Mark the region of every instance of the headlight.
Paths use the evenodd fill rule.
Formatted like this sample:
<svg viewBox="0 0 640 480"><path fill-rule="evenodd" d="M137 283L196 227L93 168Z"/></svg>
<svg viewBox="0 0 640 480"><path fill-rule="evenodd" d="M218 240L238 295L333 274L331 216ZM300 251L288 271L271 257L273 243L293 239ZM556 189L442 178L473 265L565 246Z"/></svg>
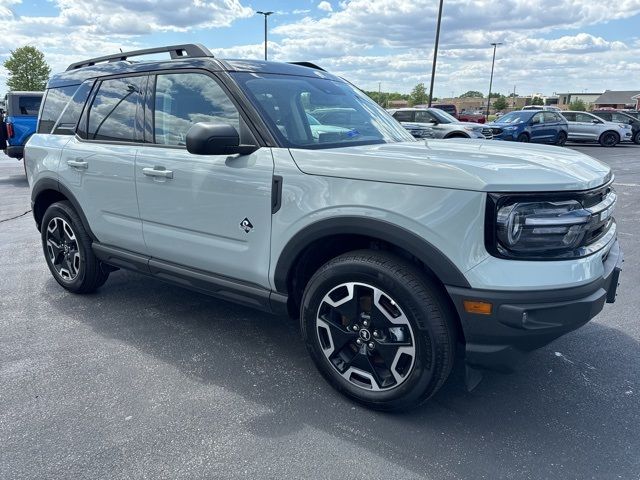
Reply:
<svg viewBox="0 0 640 480"><path fill-rule="evenodd" d="M617 196L609 185L600 194L589 193L556 194L556 199L546 195L527 194L514 196L491 194L487 205L487 219L486 242L487 250L495 256L506 258L533 259L554 259L586 256L605 246L615 237L615 224L612 215Z"/></svg>
<svg viewBox="0 0 640 480"><path fill-rule="evenodd" d="M508 131L514 130L518 127L514 126L506 126L508 127L503 127L503 130Z"/></svg>
<svg viewBox="0 0 640 480"><path fill-rule="evenodd" d="M474 132L481 132L481 128L465 126L466 127L463 127L464 130Z"/></svg>

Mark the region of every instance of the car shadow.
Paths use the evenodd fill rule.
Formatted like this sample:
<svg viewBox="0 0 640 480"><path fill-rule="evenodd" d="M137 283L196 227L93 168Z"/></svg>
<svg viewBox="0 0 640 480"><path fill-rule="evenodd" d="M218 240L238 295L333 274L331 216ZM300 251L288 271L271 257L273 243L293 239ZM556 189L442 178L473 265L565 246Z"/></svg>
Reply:
<svg viewBox="0 0 640 480"><path fill-rule="evenodd" d="M0 178L0 185L10 185L16 187L23 187L28 188L29 186L26 176L23 174L21 175L10 175L6 177Z"/></svg>
<svg viewBox="0 0 640 480"><path fill-rule="evenodd" d="M368 451L372 455L395 462L421 476L435 468L457 478L631 478L640 468L638 427L640 383L640 345L625 333L594 321L548 347L532 353L513 375L488 373L474 392L464 390L463 370L459 363L442 389L428 403L412 411L390 414L371 411L356 405L333 390L318 374L300 339L297 323L287 318L273 316L185 290L129 272L114 272L106 285L97 294L52 296L50 305L61 312L80 311L76 318L105 338L127 343L206 385L224 388L265 407L266 414L248 417L243 424L249 433L266 439L285 436L310 426ZM619 369L624 369L626 382L619 385L610 380L619 376ZM51 290L61 288L50 278L44 288Z"/></svg>

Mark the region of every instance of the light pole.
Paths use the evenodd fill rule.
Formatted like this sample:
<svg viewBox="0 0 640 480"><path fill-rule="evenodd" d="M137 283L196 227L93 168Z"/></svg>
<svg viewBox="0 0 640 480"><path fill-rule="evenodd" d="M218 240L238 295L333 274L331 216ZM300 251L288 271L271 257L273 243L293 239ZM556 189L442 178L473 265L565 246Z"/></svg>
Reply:
<svg viewBox="0 0 640 480"><path fill-rule="evenodd" d="M266 62L267 58L267 17L275 12L271 11L265 11L267 12L260 11L255 12L264 16L264 59Z"/></svg>
<svg viewBox="0 0 640 480"><path fill-rule="evenodd" d="M443 1L445 0L440 0L439 7L438 17L437 22L436 35L434 49L434 53L432 65L432 69L430 87L428 103L428 106L431 107L432 103L434 83L436 67L439 42L440 30L442 13L443 9Z"/></svg>
<svg viewBox="0 0 640 480"><path fill-rule="evenodd" d="M496 43L490 43L493 47L493 55L491 71L490 82L488 100L486 114L487 118L487 122L488 120L489 113L491 101L491 94L492 84L494 69L495 59L496 53L496 49L498 45L502 45L502 43L498 42Z"/></svg>

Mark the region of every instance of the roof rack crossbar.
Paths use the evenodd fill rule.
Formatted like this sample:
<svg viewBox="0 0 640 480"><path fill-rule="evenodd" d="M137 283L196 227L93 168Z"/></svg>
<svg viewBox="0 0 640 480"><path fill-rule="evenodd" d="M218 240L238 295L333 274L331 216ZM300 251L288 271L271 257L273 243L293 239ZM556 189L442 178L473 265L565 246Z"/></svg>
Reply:
<svg viewBox="0 0 640 480"><path fill-rule="evenodd" d="M118 53L85 60L71 64L66 70L73 70L103 62L114 62L127 60L127 58L158 53L169 53L172 59L180 58L207 57L213 57L213 55L205 46L198 44L184 44L180 45L175 45Z"/></svg>
<svg viewBox="0 0 640 480"><path fill-rule="evenodd" d="M296 61L292 62L287 62L290 64L302 66L322 71L326 71L326 70L319 66L311 62L303 61Z"/></svg>

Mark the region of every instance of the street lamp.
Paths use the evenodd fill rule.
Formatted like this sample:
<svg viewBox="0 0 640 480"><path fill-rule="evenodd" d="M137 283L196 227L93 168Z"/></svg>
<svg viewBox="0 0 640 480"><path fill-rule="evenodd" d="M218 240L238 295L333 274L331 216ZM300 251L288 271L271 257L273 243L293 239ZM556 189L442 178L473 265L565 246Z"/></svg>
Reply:
<svg viewBox="0 0 640 480"><path fill-rule="evenodd" d="M266 62L267 58L267 17L275 12L271 11L265 11L267 12L260 11L255 12L264 16L264 59Z"/></svg>
<svg viewBox="0 0 640 480"><path fill-rule="evenodd" d="M445 0L440 0L439 7L438 17L437 22L436 35L434 49L434 53L432 65L432 72L431 77L429 97L428 102L428 106L431 107L432 103L434 83L436 67L437 57L439 42L440 30L442 13L443 9L443 1Z"/></svg>
<svg viewBox="0 0 640 480"><path fill-rule="evenodd" d="M491 100L491 94L492 84L494 69L495 59L496 53L496 49L498 45L502 45L502 43L498 42L496 43L492 43L489 45L493 46L493 55L490 82L488 100L486 114L488 120Z"/></svg>

